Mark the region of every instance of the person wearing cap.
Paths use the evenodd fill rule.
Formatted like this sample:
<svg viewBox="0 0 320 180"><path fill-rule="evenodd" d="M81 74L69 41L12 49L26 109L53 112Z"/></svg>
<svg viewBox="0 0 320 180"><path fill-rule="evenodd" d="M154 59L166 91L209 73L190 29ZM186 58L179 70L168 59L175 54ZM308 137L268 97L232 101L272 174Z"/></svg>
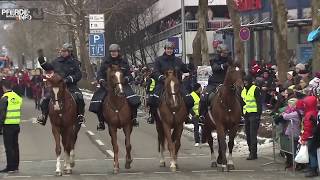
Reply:
<svg viewBox="0 0 320 180"><path fill-rule="evenodd" d="M243 108L243 115L245 119L245 130L247 142L249 149L250 154L247 160L254 160L258 158L257 155L257 135L260 123L260 119L262 111L261 94L259 87L255 86L253 83L253 77L250 75L246 75L244 78L244 87L241 93Z"/></svg>
<svg viewBox="0 0 320 180"><path fill-rule="evenodd" d="M79 124L84 124L85 122L84 114L85 110L85 104L82 93L76 84L82 79L82 74L80 68L80 64L78 60L71 56L70 49L70 43L65 43L62 47L60 52L60 56L55 59L54 61L50 62L46 61L44 57L43 50L38 50L38 56L39 54L38 60L41 66L44 70L48 72L52 71L57 74L61 76L66 84L68 89L75 99L77 106L77 115L78 113L77 119ZM37 123L44 125L46 124L49 112L50 95L46 95L41 103L41 107L42 115L37 118Z"/></svg>
<svg viewBox="0 0 320 180"><path fill-rule="evenodd" d="M225 44L219 44L220 54L217 54L211 61L210 59L210 64L212 71L212 75L209 77L208 84L201 96L200 107L200 118L203 119L206 115L208 111L211 97L213 97L212 93L215 92L216 89L221 83L222 85L225 78L229 64L230 64L231 58L229 55L229 50Z"/></svg>
<svg viewBox="0 0 320 180"><path fill-rule="evenodd" d="M288 73L287 71L287 79L284 83L283 86L284 88L288 88L289 86L293 85L293 71L289 71Z"/></svg>
<svg viewBox="0 0 320 180"><path fill-rule="evenodd" d="M105 130L105 123L102 111L102 106L104 98L107 96L107 92L105 86L107 79L107 75L106 73L108 68L112 65L119 65L124 75L125 83L124 92L132 109L132 118L134 126L139 126L137 119L137 110L141 103L139 96L136 95L133 90L129 84L133 79L132 75L130 71L130 67L127 59L123 58L120 53L120 46L117 44L111 44L109 47L109 56L104 59L97 74L97 80L100 85L100 87L94 94L90 102L89 111L96 113L98 118L99 124L98 122L97 129L99 131Z"/></svg>
<svg viewBox="0 0 320 180"><path fill-rule="evenodd" d="M192 121L194 125L194 133L195 147L198 147L200 142L199 124L200 119L199 118L199 110L200 96L202 89L201 85L199 83L195 83L197 84L194 84L193 90L191 94L192 97L194 101L194 105L191 112L190 113L192 116Z"/></svg>
<svg viewBox="0 0 320 180"><path fill-rule="evenodd" d="M149 102L148 102L150 106L152 113L156 114L156 110L159 105L159 99L164 88L165 72L169 70L175 70L179 76L177 77L181 83L183 73L189 73L189 70L186 64L183 63L181 59L175 56L174 51L174 43L170 42L166 42L164 46L164 51L163 55L159 57L155 60L154 67L154 72L153 77L156 81L156 86L154 92L154 94L150 95ZM181 92L183 96L185 102L188 109L189 111L193 106L193 100L191 96L187 92L186 88L182 85Z"/></svg>

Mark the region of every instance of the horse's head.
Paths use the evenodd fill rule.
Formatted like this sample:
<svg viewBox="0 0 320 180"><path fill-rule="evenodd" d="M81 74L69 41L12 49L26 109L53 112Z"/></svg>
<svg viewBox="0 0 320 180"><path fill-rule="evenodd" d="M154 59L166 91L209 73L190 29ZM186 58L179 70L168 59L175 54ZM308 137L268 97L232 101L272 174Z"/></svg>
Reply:
<svg viewBox="0 0 320 180"><path fill-rule="evenodd" d="M180 83L178 79L177 72L174 70L169 70L165 72L165 80L164 84L165 86L165 90L167 95L172 97L173 105L174 106L178 106L178 97L180 90Z"/></svg>
<svg viewBox="0 0 320 180"><path fill-rule="evenodd" d="M115 95L120 96L124 95L124 75L122 71L120 66L118 65L112 65L108 68L107 73L107 80L108 86L107 86Z"/></svg>
<svg viewBox="0 0 320 180"><path fill-rule="evenodd" d="M59 105L59 100L61 100L65 97L63 97L63 93L66 87L66 85L63 80L63 78L59 75L53 72L46 75L47 82L49 83L51 88L52 88L52 96L54 100L54 108L55 110L59 110L61 109Z"/></svg>
<svg viewBox="0 0 320 180"><path fill-rule="evenodd" d="M234 62L230 64L227 71L224 83L225 85L230 86L234 89L242 89L243 85L244 86L242 78L243 74L244 74L241 66L239 62Z"/></svg>

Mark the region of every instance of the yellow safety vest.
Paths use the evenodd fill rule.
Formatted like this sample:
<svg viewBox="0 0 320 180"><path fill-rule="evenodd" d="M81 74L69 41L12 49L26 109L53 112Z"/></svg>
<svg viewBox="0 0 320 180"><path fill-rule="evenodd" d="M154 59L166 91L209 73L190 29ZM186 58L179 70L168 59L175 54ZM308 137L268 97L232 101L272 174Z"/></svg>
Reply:
<svg viewBox="0 0 320 180"><path fill-rule="evenodd" d="M191 94L192 98L193 98L194 102L193 110L198 117L199 115L199 106L200 98L197 93L193 91Z"/></svg>
<svg viewBox="0 0 320 180"><path fill-rule="evenodd" d="M258 112L257 111L257 105L255 97L255 89L258 88L254 85L253 84L247 92L247 89L244 87L242 91L241 96L242 97L244 102L245 102L245 104L243 108L243 114L250 113Z"/></svg>
<svg viewBox="0 0 320 180"><path fill-rule="evenodd" d="M149 78L151 79L151 83L149 88L149 92L152 92L154 90L156 82L155 81L153 78Z"/></svg>
<svg viewBox="0 0 320 180"><path fill-rule="evenodd" d="M20 124L21 118L21 114L22 98L14 92L12 91L8 92L7 92L1 97L7 97L8 99L8 103L6 117L4 123L5 124Z"/></svg>

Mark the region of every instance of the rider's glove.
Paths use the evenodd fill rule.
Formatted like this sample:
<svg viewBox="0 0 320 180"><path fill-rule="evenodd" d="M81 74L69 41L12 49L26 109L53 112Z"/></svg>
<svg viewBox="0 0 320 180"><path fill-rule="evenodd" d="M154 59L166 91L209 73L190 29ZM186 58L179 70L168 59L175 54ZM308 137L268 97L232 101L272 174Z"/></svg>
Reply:
<svg viewBox="0 0 320 180"><path fill-rule="evenodd" d="M103 79L101 79L98 81L101 87L102 86L105 84L105 80Z"/></svg>
<svg viewBox="0 0 320 180"><path fill-rule="evenodd" d="M165 80L165 76L164 75L160 75L158 79L161 83L162 82Z"/></svg>

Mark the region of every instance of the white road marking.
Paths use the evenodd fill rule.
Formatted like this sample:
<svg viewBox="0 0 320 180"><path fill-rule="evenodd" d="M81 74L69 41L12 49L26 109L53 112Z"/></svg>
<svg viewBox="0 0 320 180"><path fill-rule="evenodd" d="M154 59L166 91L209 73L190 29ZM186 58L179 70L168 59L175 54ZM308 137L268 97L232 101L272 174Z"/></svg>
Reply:
<svg viewBox="0 0 320 180"><path fill-rule="evenodd" d="M141 175L145 173L141 172L131 172L133 173L127 172L129 173L119 173L122 175Z"/></svg>
<svg viewBox="0 0 320 180"><path fill-rule="evenodd" d="M160 172L162 171L158 172L152 172L155 174L167 174L180 173L182 171L170 172L171 171L165 172Z"/></svg>
<svg viewBox="0 0 320 180"><path fill-rule="evenodd" d="M99 140L94 140L96 141L98 145L103 146L105 145L102 141L98 139Z"/></svg>
<svg viewBox="0 0 320 180"><path fill-rule="evenodd" d="M2 177L5 178L9 179L12 178L31 178L31 176L4 176L6 177Z"/></svg>
<svg viewBox="0 0 320 180"><path fill-rule="evenodd" d="M80 176L106 176L108 174L80 174Z"/></svg>
<svg viewBox="0 0 320 180"><path fill-rule="evenodd" d="M54 177L56 175L41 175L44 177Z"/></svg>
<svg viewBox="0 0 320 180"><path fill-rule="evenodd" d="M87 132L90 136L94 136L95 134L91 131L88 130Z"/></svg>
<svg viewBox="0 0 320 180"><path fill-rule="evenodd" d="M114 158L114 152L111 150L106 150L107 153L113 158Z"/></svg>

